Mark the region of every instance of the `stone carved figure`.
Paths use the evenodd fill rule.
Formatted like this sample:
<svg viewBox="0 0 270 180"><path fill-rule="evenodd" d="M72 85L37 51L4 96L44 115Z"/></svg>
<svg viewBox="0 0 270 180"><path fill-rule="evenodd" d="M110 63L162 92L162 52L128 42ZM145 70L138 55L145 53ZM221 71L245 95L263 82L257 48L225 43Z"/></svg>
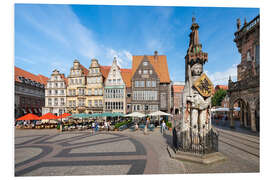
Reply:
<svg viewBox="0 0 270 180"><path fill-rule="evenodd" d="M202 140L207 134L211 129L211 115L210 111L211 107L211 97L213 90L213 86L211 82L208 78L203 72L203 66L208 60L208 54L202 51L202 46L199 42L199 37L198 33L199 25L196 23L194 17L193 19L191 29L192 31L189 36L190 38L189 47L187 51L187 55L185 57L185 86L183 91L182 106L182 118L178 121L175 120L174 125L173 137L173 141L174 147L183 149L193 147L193 145L203 145L204 141Z"/></svg>
<svg viewBox="0 0 270 180"><path fill-rule="evenodd" d="M196 63L191 67L190 72L191 75L189 83L192 83L186 87L190 88L190 94L187 94L186 98L186 102L183 103L190 104L186 107L190 106L190 114L189 114L191 122L190 123L190 129L194 132L200 134L202 137L211 127L209 123L210 116L209 111L211 103L211 96L207 97L203 97L199 92L193 85L195 81L199 78L203 72L203 65L199 63Z"/></svg>

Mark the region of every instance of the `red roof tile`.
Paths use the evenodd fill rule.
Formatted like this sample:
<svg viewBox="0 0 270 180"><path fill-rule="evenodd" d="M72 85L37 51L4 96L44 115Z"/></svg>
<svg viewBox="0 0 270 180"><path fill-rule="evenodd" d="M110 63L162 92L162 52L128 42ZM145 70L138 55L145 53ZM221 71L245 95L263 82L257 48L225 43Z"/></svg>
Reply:
<svg viewBox="0 0 270 180"><path fill-rule="evenodd" d="M173 91L179 93L183 91L184 87L184 85L173 85Z"/></svg>
<svg viewBox="0 0 270 180"><path fill-rule="evenodd" d="M80 64L81 69L82 67L82 72L84 75L88 75L89 71L89 70L82 65Z"/></svg>
<svg viewBox="0 0 270 180"><path fill-rule="evenodd" d="M124 83L125 81L126 87L131 87L131 79L132 69L120 69L122 78L123 78Z"/></svg>
<svg viewBox="0 0 270 180"><path fill-rule="evenodd" d="M221 89L228 90L228 86L226 85L216 85L215 90Z"/></svg>
<svg viewBox="0 0 270 180"><path fill-rule="evenodd" d="M41 84L45 85L47 84L47 80L50 79L45 76L39 74L37 75L33 74L22 69L15 66L14 67L14 74L15 78L14 76L15 81L20 82L22 81L19 78L20 76L31 80L37 82L41 83Z"/></svg>
<svg viewBox="0 0 270 180"><path fill-rule="evenodd" d="M160 82L163 83L170 83L170 78L168 69L167 60L165 55L157 55L157 60L155 60L155 56L153 55L147 55L147 57L150 62L154 68L160 79ZM131 76L132 78L137 69L144 57L145 56L133 56L132 65L132 76Z"/></svg>

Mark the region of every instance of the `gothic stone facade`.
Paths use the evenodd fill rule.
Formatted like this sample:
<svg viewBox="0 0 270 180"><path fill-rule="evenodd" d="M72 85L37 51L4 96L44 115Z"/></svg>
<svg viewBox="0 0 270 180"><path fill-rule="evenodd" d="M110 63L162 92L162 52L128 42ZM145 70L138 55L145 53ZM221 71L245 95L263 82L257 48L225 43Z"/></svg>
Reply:
<svg viewBox="0 0 270 180"><path fill-rule="evenodd" d="M260 90L259 83L260 79L259 76L260 72L259 68L260 64L259 50L260 46L259 36L260 26L259 22L260 18L259 15L248 23L245 20L243 28L238 18L237 23L237 32L235 32L235 37L234 42L236 43L238 50L241 55L241 63L237 67L237 82L233 82L230 78L228 85L228 93L230 98L229 102L230 108L230 119L231 127L234 127L234 119L232 111L235 103L239 104L241 109L240 114L240 125L246 128L249 128L253 131L259 131L260 113L259 114L260 108L259 109L260 100L260 96L259 92Z"/></svg>

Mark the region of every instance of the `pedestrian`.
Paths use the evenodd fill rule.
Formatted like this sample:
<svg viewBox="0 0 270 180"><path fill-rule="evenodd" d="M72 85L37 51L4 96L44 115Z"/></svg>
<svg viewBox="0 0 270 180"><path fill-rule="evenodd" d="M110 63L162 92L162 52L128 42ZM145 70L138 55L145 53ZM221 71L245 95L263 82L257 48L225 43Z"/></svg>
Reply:
<svg viewBox="0 0 270 180"><path fill-rule="evenodd" d="M161 132L163 135L166 125L163 119L161 127Z"/></svg>
<svg viewBox="0 0 270 180"><path fill-rule="evenodd" d="M108 126L108 132L110 129L110 122L109 120L107 124Z"/></svg>
<svg viewBox="0 0 270 180"><path fill-rule="evenodd" d="M135 123L135 128L136 132L138 129L138 125L139 124Z"/></svg>
<svg viewBox="0 0 270 180"><path fill-rule="evenodd" d="M105 120L104 124L104 128L107 132L108 128L108 124Z"/></svg>
<svg viewBox="0 0 270 180"><path fill-rule="evenodd" d="M94 134L95 124L94 120L92 123L92 134Z"/></svg>

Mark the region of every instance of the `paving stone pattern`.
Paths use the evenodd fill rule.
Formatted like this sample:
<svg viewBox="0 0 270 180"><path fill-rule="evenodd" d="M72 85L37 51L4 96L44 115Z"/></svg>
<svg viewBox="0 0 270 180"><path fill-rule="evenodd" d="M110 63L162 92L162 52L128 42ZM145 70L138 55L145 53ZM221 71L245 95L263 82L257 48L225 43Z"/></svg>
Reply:
<svg viewBox="0 0 270 180"><path fill-rule="evenodd" d="M15 176L59 176L82 175L110 175L133 174L172 174L195 173L228 173L259 172L259 161L260 157L259 150L259 137L222 129L218 129L220 136L219 150L227 157L228 160L209 165L205 165L171 159L167 150L167 146L172 144L172 136L170 131L166 131L162 136L158 127L152 132L148 132L146 136L142 131L135 131L127 130L119 132L99 132L93 135L91 131L83 131L61 132L54 130L15 130Z"/></svg>

